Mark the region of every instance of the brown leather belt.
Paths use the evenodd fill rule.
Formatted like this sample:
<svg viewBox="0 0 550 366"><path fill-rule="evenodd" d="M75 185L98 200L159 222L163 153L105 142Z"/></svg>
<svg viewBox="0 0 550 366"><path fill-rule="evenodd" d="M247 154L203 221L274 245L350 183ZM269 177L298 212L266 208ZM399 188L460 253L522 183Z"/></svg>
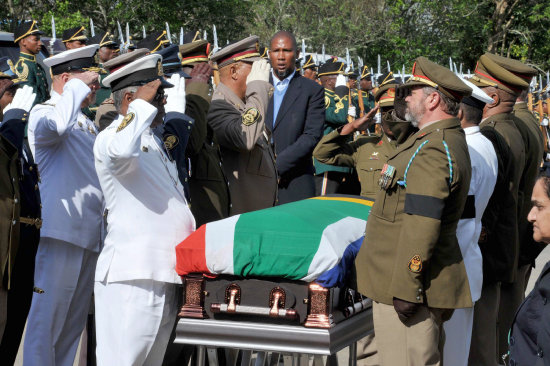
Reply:
<svg viewBox="0 0 550 366"><path fill-rule="evenodd" d="M33 218L21 217L20 216L19 220L21 223L29 225L33 225L38 229L40 229L42 225L42 219L38 218L32 219Z"/></svg>

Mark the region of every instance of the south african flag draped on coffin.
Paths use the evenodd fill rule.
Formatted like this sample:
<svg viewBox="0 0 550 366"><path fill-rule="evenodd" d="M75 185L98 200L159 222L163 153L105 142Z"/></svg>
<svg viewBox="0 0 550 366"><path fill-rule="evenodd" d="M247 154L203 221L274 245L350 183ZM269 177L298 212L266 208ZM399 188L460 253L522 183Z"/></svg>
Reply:
<svg viewBox="0 0 550 366"><path fill-rule="evenodd" d="M235 216L206 224L202 226L176 247L177 262L176 269L179 275L186 275L190 273L223 274L242 276L277 277L310 282L314 281L325 287L331 287L341 285L358 252L363 240L367 220L373 201L353 196L322 196Z"/></svg>

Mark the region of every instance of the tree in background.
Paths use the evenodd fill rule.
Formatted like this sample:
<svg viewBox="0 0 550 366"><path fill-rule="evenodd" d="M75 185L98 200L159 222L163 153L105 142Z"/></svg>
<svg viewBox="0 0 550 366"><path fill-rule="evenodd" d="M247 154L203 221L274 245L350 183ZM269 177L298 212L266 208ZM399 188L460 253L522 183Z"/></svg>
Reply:
<svg viewBox="0 0 550 366"><path fill-rule="evenodd" d="M292 31L300 42L303 38L308 46L307 51L320 53L324 43L328 55L345 56L345 49L349 48L352 58L362 57L368 66L375 66L377 55L381 55L384 67L388 59L394 71L404 65L409 71L416 56L422 55L447 66L449 57L464 64L464 71L475 68L475 60L486 51L520 59L544 70L550 69L550 1L530 0L340 0L197 0L176 1L156 0L62 0L7 0L0 7L0 30L12 31L19 21L33 17L42 21L41 28L49 34L51 30L50 21L51 15L55 16L58 31L81 24L88 28L90 16L94 21L96 28L115 33L117 19L123 27L128 21L133 40L141 39L143 24L148 32L165 28L165 21L170 24L174 42L181 26L185 31L206 30L212 42L212 24L217 25L220 47L228 41L256 34L266 46L272 34L281 29Z"/></svg>

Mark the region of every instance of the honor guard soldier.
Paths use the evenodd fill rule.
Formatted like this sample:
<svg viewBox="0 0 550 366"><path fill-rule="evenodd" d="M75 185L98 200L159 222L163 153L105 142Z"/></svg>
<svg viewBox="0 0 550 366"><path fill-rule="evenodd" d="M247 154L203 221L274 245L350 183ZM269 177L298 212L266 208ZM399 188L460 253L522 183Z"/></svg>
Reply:
<svg viewBox="0 0 550 366"><path fill-rule="evenodd" d="M220 75L220 81L213 95L208 115L208 124L212 127L215 137L220 145L224 171L229 183L231 202L231 215L272 207L276 203L277 191L277 175L274 156L266 129L265 122L269 98L273 93L273 88L269 82L270 67L266 60L260 58L258 36L251 36L226 46L214 54L211 58L217 65Z"/></svg>
<svg viewBox="0 0 550 366"><path fill-rule="evenodd" d="M82 26L70 28L64 31L62 35L62 40L67 50L72 49L83 47L87 44L88 39L85 33L85 28Z"/></svg>
<svg viewBox="0 0 550 366"><path fill-rule="evenodd" d="M325 121L323 134L326 135L338 128L348 123L348 114L355 120L356 108L350 108L348 93L342 93L342 97L338 96L335 91L338 76L343 77L344 63L333 58L320 66L318 76L325 91ZM350 181L352 174L352 169L348 167L327 165L314 159L316 179L316 191L317 195L322 195L334 193L347 193L346 184Z"/></svg>
<svg viewBox="0 0 550 366"><path fill-rule="evenodd" d="M105 63L117 56L117 50L119 50L119 45L113 38L109 32L100 32L88 40L90 44L98 44L99 48L95 57L97 58L97 64L100 69L99 72L99 78L100 88L96 93L96 99L94 103L83 112L92 120L95 120L96 111L103 102L110 97L111 93L110 89L102 85L102 80L109 75L109 71L105 70L103 66Z"/></svg>
<svg viewBox="0 0 550 366"><path fill-rule="evenodd" d="M361 69L361 73L359 77L359 85L358 92L360 99L359 103L360 115L367 112L374 107L375 99L372 93L373 88L372 81L372 76L368 67L364 65Z"/></svg>
<svg viewBox="0 0 550 366"><path fill-rule="evenodd" d="M378 182L380 186L367 223L365 240L356 259L358 291L373 300L374 327L380 360L382 365L407 365L413 358L417 364L440 364L444 339L442 325L449 317L453 309L473 306L466 272L456 235L456 227L466 202L471 174L470 160L464 133L457 117L459 100L471 93L471 89L449 70L419 56L413 67L413 77L403 87L408 93L405 99L407 106L406 117L419 131L409 137L389 159L382 169Z"/></svg>
<svg viewBox="0 0 550 366"><path fill-rule="evenodd" d="M111 93L109 97L103 101L96 111L96 114L94 122L97 128L101 131L107 127L112 121L118 117L118 113L114 105L114 101ZM108 61L101 66L110 74L113 69L120 68L144 56L150 52L147 48L142 48L130 53L126 53L116 57Z"/></svg>
<svg viewBox="0 0 550 366"><path fill-rule="evenodd" d="M20 80L20 85L30 85L36 95L35 104L42 103L50 98L48 83L44 69L36 60L36 55L39 54L42 44L40 37L44 33L38 29L36 21L28 21L20 24L16 29L14 33L14 43L18 44L20 49L20 53L18 61L13 67L14 72Z"/></svg>
<svg viewBox="0 0 550 366"><path fill-rule="evenodd" d="M313 155L319 161L325 164L356 168L361 186L361 196L373 199L379 190L378 179L384 165L389 157L395 153L397 149L415 130L411 123L403 120L396 116L394 109L395 90L398 86L391 72L386 76L386 82L381 85L375 97L379 104L382 115L382 135L363 136L353 141L349 141L349 136L358 131L365 131L374 118L374 114L370 113L369 117L362 117L331 132L323 137L315 149Z"/></svg>
<svg viewBox="0 0 550 366"><path fill-rule="evenodd" d="M11 365L15 362L32 299L34 278L35 258L40 236L41 219L40 196L39 190L35 188L38 183L38 172L31 152L26 141L24 132L28 121L28 114L36 96L29 85L23 86L8 98L3 97L8 92L13 93L17 87L9 76L0 72L0 108L5 112L0 127L0 145L3 152L0 156L5 170L2 173L4 184L0 186L3 198L2 216L4 224L1 232L6 234L0 240L0 257L2 280L0 287L0 359L5 363ZM2 104L7 99L12 99L7 106Z"/></svg>
<svg viewBox="0 0 550 366"><path fill-rule="evenodd" d="M52 98L34 107L29 117L28 140L40 172L40 191L43 203L43 224L40 234L40 242L36 261L35 290L28 319L24 348L24 365L72 365L81 334L85 326L92 296L95 266L101 247L101 232L103 212L103 196L91 157L97 132L93 123L81 112L81 108L92 103L99 85L97 72L88 71L93 65L98 44L62 52L45 60L45 64L51 68L52 78Z"/></svg>
<svg viewBox="0 0 550 366"><path fill-rule="evenodd" d="M316 81L317 79L317 75L318 65L316 65L311 54L305 57L305 61L301 68L302 74L305 77L311 80Z"/></svg>
<svg viewBox="0 0 550 366"><path fill-rule="evenodd" d="M210 93L211 88L206 77L211 73L208 56L210 52L210 44L202 39L178 46L181 56L181 64L184 71L192 76L186 86L187 112L195 121L187 147L187 154L190 166L189 186L191 199L191 208L198 226L228 217L230 210L230 201L228 181L223 169L220 148L213 129L207 122L207 116L211 98Z"/></svg>
<svg viewBox="0 0 550 366"><path fill-rule="evenodd" d="M176 73L170 78L171 84L164 79L161 55L151 54L140 58L112 72L104 81L104 85L111 88L119 117L99 134L94 149L95 165L105 197L105 204L108 211L105 245L98 260L94 286L97 341L97 365L143 365L160 366L176 319L177 311L176 286L182 281L175 271L175 246L195 230L195 223L178 176L176 164L164 148L162 140L154 134L153 129L160 125L172 115L181 117L185 102L185 79ZM189 136L180 136L179 141L173 139L172 144L185 144ZM127 239L131 232L132 240Z"/></svg>
<svg viewBox="0 0 550 366"><path fill-rule="evenodd" d="M165 30L161 32L154 32L149 35L137 43L137 48L145 48L149 49L151 53L154 53L170 44L169 40L168 40L166 31Z"/></svg>
<svg viewBox="0 0 550 366"><path fill-rule="evenodd" d="M478 301L481 295L483 280L483 261L478 242L482 228L482 217L493 193L497 179L498 167L498 160L492 142L481 134L479 126L486 103L492 104L493 100L480 89L466 80L461 80L472 89L472 96L463 98L460 105L459 118L463 129L466 135L472 171L467 201L462 215L458 223L456 233L465 266L473 303ZM444 328L446 337L444 349L444 366L467 366L472 334L474 314L474 308L465 308L455 309L450 320L444 323Z"/></svg>
<svg viewBox="0 0 550 366"><path fill-rule="evenodd" d="M524 296L524 283L528 265L522 265L521 274L518 270L519 252L519 224L524 218L520 217L523 211L524 193L527 189L525 180L526 148L520 131L516 125L516 119L512 113L517 96L524 89L528 87L533 74L531 68L518 61L492 54L486 53L480 57L470 81L479 87L496 102L485 107L481 129L487 127L492 128L501 135L510 149L513 173L510 188L511 194L515 200L515 211L508 214L516 219L512 227L514 233L502 238L503 242L493 245L494 250L505 251L508 255L509 263L502 263L504 272L499 274L501 280L500 291L500 304L495 306L488 305L488 309L498 310L498 338L496 346L496 351L492 341L492 336L486 332L495 329L493 323L496 319L488 314L479 313L478 321L492 323L483 325L474 318L474 335L477 330L486 329L484 335L475 335L484 339L478 345L473 339L472 344L478 351L470 353L470 360L478 363L489 364L494 363L492 359L475 357L501 355L507 352L507 335L512 323L513 317ZM495 275L489 272L487 276Z"/></svg>
<svg viewBox="0 0 550 366"><path fill-rule="evenodd" d="M261 46L259 51L260 55L260 57L265 58L263 59L269 60L269 57L268 48L264 46Z"/></svg>

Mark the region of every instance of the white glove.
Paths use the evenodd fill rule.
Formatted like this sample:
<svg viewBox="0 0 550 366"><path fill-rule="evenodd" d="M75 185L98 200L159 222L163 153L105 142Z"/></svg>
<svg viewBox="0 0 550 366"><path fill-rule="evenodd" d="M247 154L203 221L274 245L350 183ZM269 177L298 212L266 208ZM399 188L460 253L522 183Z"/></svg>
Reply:
<svg viewBox="0 0 550 366"><path fill-rule="evenodd" d="M348 115L353 117L354 119L356 115L356 107L354 106L349 106L348 109Z"/></svg>
<svg viewBox="0 0 550 366"><path fill-rule="evenodd" d="M344 75L341 74L337 76L335 87L342 86L346 86L346 79Z"/></svg>
<svg viewBox="0 0 550 366"><path fill-rule="evenodd" d="M270 66L267 60L264 59L253 62L251 70L247 77L246 84L248 84L253 81L262 81L269 82Z"/></svg>
<svg viewBox="0 0 550 366"><path fill-rule="evenodd" d="M181 77L179 74L175 73L170 77L169 82L174 85L174 87L165 89L166 101L164 108L166 113L170 112L174 112L185 113L186 100L185 83L185 78Z"/></svg>
<svg viewBox="0 0 550 366"><path fill-rule="evenodd" d="M18 88L13 98L12 102L5 107L3 111L4 115L9 109L22 109L29 113L32 107L36 97L36 93L33 92L33 87L26 85L22 86L24 87Z"/></svg>
<svg viewBox="0 0 550 366"><path fill-rule="evenodd" d="M375 116L374 118L375 124L381 124L381 114L379 111Z"/></svg>

